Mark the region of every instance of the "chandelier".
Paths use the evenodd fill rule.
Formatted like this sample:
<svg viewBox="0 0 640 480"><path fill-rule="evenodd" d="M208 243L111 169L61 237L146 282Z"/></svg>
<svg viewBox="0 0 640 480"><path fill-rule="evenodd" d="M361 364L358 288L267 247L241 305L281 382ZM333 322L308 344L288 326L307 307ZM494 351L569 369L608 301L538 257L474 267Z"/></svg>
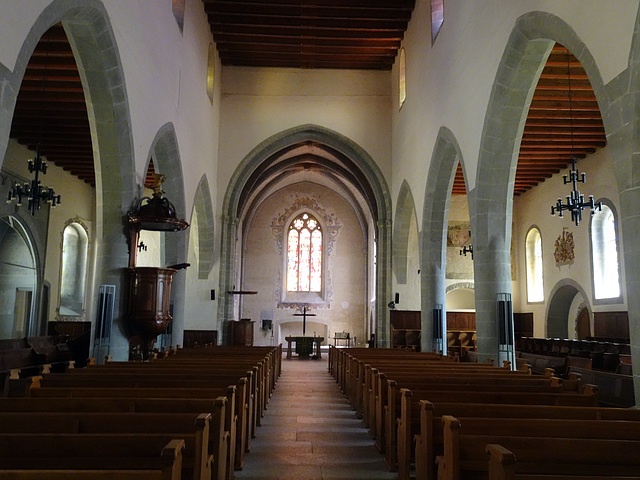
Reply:
<svg viewBox="0 0 640 480"><path fill-rule="evenodd" d="M28 171L35 174L33 179L29 182L14 185L8 194L7 203L11 203L12 201L16 201L16 206L21 207L25 198L28 202L28 209L32 216L40 209L41 205L46 203L51 205L51 207L56 207L61 201L61 196L56 194L53 188L40 185L39 173L46 174L47 164L40 155L40 148L38 145L35 158L28 160Z"/></svg>
<svg viewBox="0 0 640 480"><path fill-rule="evenodd" d="M47 164L40 154L40 138L42 134L43 126L43 120L41 116L38 132L38 139L35 158L27 160L29 173L34 174L34 178L29 182L22 184L15 184L9 191L7 199L7 204L16 201L16 206L21 207L25 198L28 202L28 209L33 217L42 205L46 203L55 208L61 201L61 196L56 194L53 188L40 185L39 173L46 174L47 168ZM47 36L47 46L45 55L41 92L44 99L47 93L47 68L49 60L49 53L51 41L51 34L49 29Z"/></svg>
<svg viewBox="0 0 640 480"><path fill-rule="evenodd" d="M585 196L578 189L578 183L586 183L586 175L584 172L580 173L576 166L576 155L574 151L574 140L573 117L570 64L570 54L567 48L568 93L570 120L570 131L572 162L572 167L568 175L563 175L564 185L572 183L572 191L566 197L566 203L559 197L556 204L551 206L551 215L563 217L563 212L568 210L571 214L571 219L577 227L582 219L582 211L586 208L591 208L591 216L595 213L596 209L601 211L602 207L601 202L595 202L593 195L589 195L588 200L585 202Z"/></svg>

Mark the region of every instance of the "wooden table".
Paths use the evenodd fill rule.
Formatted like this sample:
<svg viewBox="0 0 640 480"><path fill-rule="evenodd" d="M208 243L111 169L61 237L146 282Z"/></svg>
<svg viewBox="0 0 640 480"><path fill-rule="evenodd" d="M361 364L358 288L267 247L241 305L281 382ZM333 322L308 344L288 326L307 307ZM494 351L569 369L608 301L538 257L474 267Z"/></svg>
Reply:
<svg viewBox="0 0 640 480"><path fill-rule="evenodd" d="M320 344L324 341L324 337L312 336L314 337L302 336L289 336L284 338L288 342L287 351L287 359L292 359L292 343L296 342L296 353L299 358L310 358L308 357L316 351L314 359L321 359L321 351Z"/></svg>

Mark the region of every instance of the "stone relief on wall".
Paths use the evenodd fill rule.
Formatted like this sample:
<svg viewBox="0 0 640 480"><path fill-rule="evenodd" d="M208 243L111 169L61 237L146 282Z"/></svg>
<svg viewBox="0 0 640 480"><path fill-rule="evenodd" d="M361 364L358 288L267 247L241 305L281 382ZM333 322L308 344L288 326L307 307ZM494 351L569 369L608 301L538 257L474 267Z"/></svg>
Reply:
<svg viewBox="0 0 640 480"><path fill-rule="evenodd" d="M308 197L294 198L291 205L273 218L271 226L278 255L283 255L283 248L285 237L285 229L294 214L306 209L310 210L323 224L325 253L324 260L326 266L323 275L325 275L324 288L324 302L320 303L314 302L285 302L281 300L284 299L282 269L278 271L278 286L274 293L278 308L301 308L306 305L307 309L324 308L330 308L333 297L332 285L329 264L329 257L333 251L336 238L342 225L334 213L329 212L314 198Z"/></svg>

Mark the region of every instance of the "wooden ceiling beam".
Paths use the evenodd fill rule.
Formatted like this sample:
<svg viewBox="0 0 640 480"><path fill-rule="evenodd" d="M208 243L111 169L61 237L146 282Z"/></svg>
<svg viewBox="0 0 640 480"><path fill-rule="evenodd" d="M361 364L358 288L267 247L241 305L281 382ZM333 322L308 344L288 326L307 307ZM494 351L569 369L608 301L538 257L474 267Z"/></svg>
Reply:
<svg viewBox="0 0 640 480"><path fill-rule="evenodd" d="M391 29L340 28L328 28L292 26L259 26L237 25L226 25L212 26L211 30L216 40L216 35L226 33L232 32L236 34L253 35L278 36L286 36L300 38L368 38L375 38L399 40L403 39L403 32Z"/></svg>
<svg viewBox="0 0 640 480"><path fill-rule="evenodd" d="M203 0L206 9L210 5L214 5L218 3L238 3L249 4L253 6L291 6L293 7L301 5L308 8L331 7L356 8L381 8L400 9L412 11L415 5L415 0L376 0L372 2L371 0L263 0L254 0L226 2L223 0Z"/></svg>
<svg viewBox="0 0 640 480"><path fill-rule="evenodd" d="M249 46L253 44L276 45L322 46L365 47L369 46L400 49L401 43L401 39L371 38L362 39L358 38L318 37L298 37L282 35L269 35L239 34L232 32L226 32L215 35L219 50L224 50L227 44L231 45L235 44Z"/></svg>
<svg viewBox="0 0 640 480"><path fill-rule="evenodd" d="M210 27L215 30L221 26L234 28L239 27L268 27L272 28L289 27L320 28L335 29L337 28L387 31L406 30L408 21L388 18L367 18L363 17L339 18L308 16L244 15L216 13L208 15Z"/></svg>
<svg viewBox="0 0 640 480"><path fill-rule="evenodd" d="M221 1L205 2L205 13L210 14L265 15L288 16L302 16L352 18L410 20L412 8L388 8L373 6L360 7L348 5L345 1L341 5L331 6L316 6L296 4L292 5L276 5L272 4L266 5L262 3L252 2Z"/></svg>

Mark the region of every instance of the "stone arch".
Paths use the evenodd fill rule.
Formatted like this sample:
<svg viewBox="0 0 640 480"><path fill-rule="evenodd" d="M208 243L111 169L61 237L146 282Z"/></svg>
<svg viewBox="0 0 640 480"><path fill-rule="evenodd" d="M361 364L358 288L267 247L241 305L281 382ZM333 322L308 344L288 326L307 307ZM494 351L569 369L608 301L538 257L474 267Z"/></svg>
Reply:
<svg viewBox="0 0 640 480"><path fill-rule="evenodd" d="M422 351L432 351L433 335L433 309L436 304L446 305L445 279L446 265L446 240L451 192L458 162L462 163L463 171L466 175L465 167L459 145L453 133L447 127L440 127L431 160L428 174L423 208L421 249L422 253L421 281L422 285ZM443 310L443 319L447 315Z"/></svg>
<svg viewBox="0 0 640 480"><path fill-rule="evenodd" d="M391 197L385 178L376 163L366 151L352 140L328 128L310 124L306 124L283 131L270 137L255 147L240 163L232 175L225 193L222 210L223 214L220 277L220 290L224 292L232 290L236 271L235 261L237 225L243 204L243 193L248 188L252 176L274 153L286 148L307 142L315 142L335 150L349 159L360 169L362 184L370 193L373 204L369 204L376 227L375 237L377 242L376 295L376 335L380 346L388 346L388 336L389 314L386 305L391 295ZM225 323L233 319L233 311L234 303L231 295L225 295L219 305L218 320Z"/></svg>
<svg viewBox="0 0 640 480"><path fill-rule="evenodd" d="M545 322L546 332L546 336L552 338L568 338L568 319L570 308L574 299L577 294L581 295L585 304L590 311L592 309L588 304L588 297L584 290L580 284L571 279L562 279L555 285L550 293Z"/></svg>
<svg viewBox="0 0 640 480"><path fill-rule="evenodd" d="M0 338L17 338L36 335L43 333L43 326L38 324L40 317L38 306L39 302L38 292L43 280L42 260L38 256L35 246L34 237L30 231L29 227L16 216L12 215L0 216L0 263L2 270L2 276L0 276L0 298L2 298L2 308L0 308ZM28 307L29 314L29 321L25 323L24 318L19 320L15 318L14 309L19 291L31 291L31 300Z"/></svg>
<svg viewBox="0 0 640 480"><path fill-rule="evenodd" d="M166 180L162 185L165 195L174 206L178 218L184 219L186 215L185 188L184 187L183 172L175 128L172 123L168 122L159 128L150 148L149 160L153 158L156 172L166 174ZM182 343L182 334L184 326L185 286L186 275L182 271L173 276L171 295L173 306L173 312L172 343ZM164 233L164 241L165 245L164 254L164 266L173 265L186 262L188 245L188 230Z"/></svg>
<svg viewBox="0 0 640 480"><path fill-rule="evenodd" d="M510 247L514 182L520 143L529 105L541 71L554 43L558 42L565 46L579 59L588 75L603 112L605 129L608 123L604 115L609 103L599 71L591 54L572 28L565 22L554 15L542 12L530 12L520 17L516 22L505 48L491 92L482 133L475 187L470 193L471 221L474 234L474 251L477 330L479 361L489 357L500 358L495 313L497 293L511 293Z"/></svg>
<svg viewBox="0 0 640 480"><path fill-rule="evenodd" d="M205 173L201 178L195 192L193 209L197 216L198 220L198 228L197 232L198 238L198 260L197 271L198 279L207 279L212 269L214 257L214 216L210 190L208 180Z"/></svg>
<svg viewBox="0 0 640 480"><path fill-rule="evenodd" d="M7 125L7 131L0 131L0 158L4 158L8 141L9 129L19 88L28 62L39 39L46 30L58 22L62 22L76 61L87 101L87 113L92 134L96 180L96 219L97 283L116 285L116 307L114 312L118 334L113 336L111 350L115 358L126 358L128 351L122 320L123 304L124 267L128 264L128 251L122 232L122 219L136 195L134 156L131 125L125 81L117 44L107 11L100 0L53 0L40 14L28 34L19 53L14 70L10 71L0 65L0 81L3 91L0 97L0 125ZM93 308L88 315L93 316Z"/></svg>
<svg viewBox="0 0 640 480"><path fill-rule="evenodd" d="M397 200L395 217L393 229L393 268L398 284L407 284L408 251L410 236L413 233L418 234L418 232L410 232L412 221L416 221L417 218L414 199L409 185L406 180L403 180Z"/></svg>

